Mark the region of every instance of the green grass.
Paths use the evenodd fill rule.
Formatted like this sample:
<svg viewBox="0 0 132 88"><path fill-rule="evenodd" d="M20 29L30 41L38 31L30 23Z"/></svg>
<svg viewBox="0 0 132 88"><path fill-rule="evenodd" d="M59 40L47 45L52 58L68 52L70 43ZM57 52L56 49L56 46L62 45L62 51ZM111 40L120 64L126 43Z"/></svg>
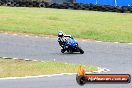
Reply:
<svg viewBox="0 0 132 88"><path fill-rule="evenodd" d="M121 13L101 12L92 11L74 10L59 9L41 8L32 8L12 7L0 7L0 31L23 32L21 33L30 33L40 35L38 34L47 35L56 35L60 30L63 31L68 34L71 34L76 37L83 38L93 39L97 40L108 41L129 42L132 42L132 14L130 13Z"/></svg>
<svg viewBox="0 0 132 88"><path fill-rule="evenodd" d="M43 75L52 74L67 73L77 73L77 72L79 65L77 64L70 64L66 63L68 64L62 62L50 61L42 61L44 62L38 61L29 61L19 60L3 59L0 58L0 78L7 77L16 77L31 76ZM86 71L90 72L98 70L97 69L97 67L96 66L88 65L83 65L84 68L85 66Z"/></svg>

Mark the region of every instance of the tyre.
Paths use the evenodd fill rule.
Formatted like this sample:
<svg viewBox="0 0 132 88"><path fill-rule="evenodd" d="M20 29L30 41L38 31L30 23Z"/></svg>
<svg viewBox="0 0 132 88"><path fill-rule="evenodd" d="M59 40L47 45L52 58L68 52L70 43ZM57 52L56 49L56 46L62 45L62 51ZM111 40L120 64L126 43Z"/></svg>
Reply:
<svg viewBox="0 0 132 88"><path fill-rule="evenodd" d="M84 52L79 46L78 48L80 53L83 54L84 54Z"/></svg>
<svg viewBox="0 0 132 88"><path fill-rule="evenodd" d="M16 3L16 7L19 7L21 5L17 4Z"/></svg>
<svg viewBox="0 0 132 88"><path fill-rule="evenodd" d="M41 3L40 2L39 7L45 7L45 3Z"/></svg>
<svg viewBox="0 0 132 88"><path fill-rule="evenodd" d="M84 85L86 82L86 78L84 76L80 76L76 75L76 80L79 85Z"/></svg>
<svg viewBox="0 0 132 88"><path fill-rule="evenodd" d="M61 49L61 53L64 53L66 51L63 49Z"/></svg>

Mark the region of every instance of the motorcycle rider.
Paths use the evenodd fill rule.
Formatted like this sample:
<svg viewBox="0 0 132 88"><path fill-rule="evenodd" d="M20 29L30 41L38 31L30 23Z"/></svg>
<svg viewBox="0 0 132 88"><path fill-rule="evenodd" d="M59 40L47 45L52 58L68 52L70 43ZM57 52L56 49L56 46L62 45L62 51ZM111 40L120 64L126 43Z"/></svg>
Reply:
<svg viewBox="0 0 132 88"><path fill-rule="evenodd" d="M85 52L79 47L77 42L75 40L71 35L67 35L62 32L59 32L58 35L58 41L61 47L62 47L61 52L64 53L65 51L73 53L71 52L80 52L82 54ZM73 43L76 44L74 47L73 49L73 47L69 47L69 44L67 44L67 41L69 43L70 42L72 45ZM73 42L73 41L74 41L75 42Z"/></svg>
<svg viewBox="0 0 132 88"><path fill-rule="evenodd" d="M65 42L67 39L67 38L71 38L73 36L69 35L64 34L61 30L58 34L58 41L61 47L64 48Z"/></svg>

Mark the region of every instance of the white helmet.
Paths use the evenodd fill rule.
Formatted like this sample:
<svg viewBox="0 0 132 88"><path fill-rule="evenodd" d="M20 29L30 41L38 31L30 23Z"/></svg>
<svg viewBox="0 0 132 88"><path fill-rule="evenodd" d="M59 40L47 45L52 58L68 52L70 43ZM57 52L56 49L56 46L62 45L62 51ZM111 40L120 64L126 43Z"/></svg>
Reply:
<svg viewBox="0 0 132 88"><path fill-rule="evenodd" d="M58 37L63 37L64 35L64 33L62 31L58 33Z"/></svg>

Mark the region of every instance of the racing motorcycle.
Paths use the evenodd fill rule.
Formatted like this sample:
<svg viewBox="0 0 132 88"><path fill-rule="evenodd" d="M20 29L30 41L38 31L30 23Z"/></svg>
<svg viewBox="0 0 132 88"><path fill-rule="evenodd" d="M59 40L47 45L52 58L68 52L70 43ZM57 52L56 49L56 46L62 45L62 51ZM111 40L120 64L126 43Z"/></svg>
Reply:
<svg viewBox="0 0 132 88"><path fill-rule="evenodd" d="M63 46L60 47L62 47L61 52L64 53L66 51L70 53L76 52L80 52L82 55L84 52L78 44L78 43L75 39L74 37L71 37L69 38L64 42Z"/></svg>

